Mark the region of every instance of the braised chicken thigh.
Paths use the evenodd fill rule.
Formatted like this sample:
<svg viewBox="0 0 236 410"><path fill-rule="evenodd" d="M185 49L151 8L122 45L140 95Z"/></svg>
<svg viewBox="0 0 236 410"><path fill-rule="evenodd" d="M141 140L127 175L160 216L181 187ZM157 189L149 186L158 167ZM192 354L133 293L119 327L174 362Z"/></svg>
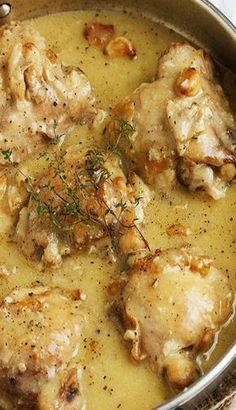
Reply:
<svg viewBox="0 0 236 410"><path fill-rule="evenodd" d="M84 400L81 388L81 372L75 358L78 353L83 316L80 312L80 291L66 291L55 288L51 289L43 287L17 289L4 299L0 306L0 322L1 330L0 353L0 407L6 410L20 409L25 410L55 410L64 409L77 410L84 409Z"/></svg>
<svg viewBox="0 0 236 410"><path fill-rule="evenodd" d="M120 158L112 152L93 149L81 154L79 147L74 147L65 154L57 157L50 163L47 173L34 184L29 180L30 199L28 205L21 210L19 219L16 229L16 240L19 247L28 258L35 259L41 258L46 265L59 266L62 261L62 256L70 254L73 250L85 248L102 238L107 237L112 244L118 239L120 248L125 255L146 247L145 241L140 230L143 219L143 206L148 202L150 193L139 178L133 174L129 176L128 183L121 166Z"/></svg>
<svg viewBox="0 0 236 410"><path fill-rule="evenodd" d="M72 125L89 121L94 118L96 111L94 106L95 100L91 87L85 75L76 67L63 65L52 51L46 48L45 39L28 23L12 23L2 27L0 31L0 81L1 85L0 100L1 111L0 120L1 131L0 138L0 164L9 166L9 156L12 162L17 163L37 151L50 141L57 143Z"/></svg>
<svg viewBox="0 0 236 410"><path fill-rule="evenodd" d="M228 317L232 311L233 292L228 279L222 272L213 266L212 260L193 249L189 250L182 248L155 252L133 262L127 273L128 278L119 303L122 313L126 330L124 338L132 343L131 355L137 362L147 358L152 370L165 373L171 386L176 389L183 389L192 383L200 373L195 360L198 353L209 348L214 339L214 335L219 331L221 325Z"/></svg>
<svg viewBox="0 0 236 410"><path fill-rule="evenodd" d="M214 75L214 67L210 59L202 50L198 50L187 44L174 43L159 60L157 72L157 80L148 84L144 83L122 102L113 109L113 118L107 129L108 137L117 142L130 162L130 166L138 172L145 181L158 189L169 187L175 184L177 178L192 191L201 190L206 192L215 199L219 199L225 195L227 184L236 176L236 167L235 138L236 124L223 91L218 81Z"/></svg>

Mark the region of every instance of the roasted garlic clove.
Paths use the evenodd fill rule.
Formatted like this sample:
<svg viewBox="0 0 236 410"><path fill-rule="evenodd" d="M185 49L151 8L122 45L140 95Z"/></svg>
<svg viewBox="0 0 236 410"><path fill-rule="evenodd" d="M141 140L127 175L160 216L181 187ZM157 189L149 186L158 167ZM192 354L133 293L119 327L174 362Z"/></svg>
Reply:
<svg viewBox="0 0 236 410"><path fill-rule="evenodd" d="M99 47L104 45L109 42L109 41L114 34L115 33L114 26L109 24L105 24L97 22L92 22L94 23L87 23L85 26L84 34L85 38L89 43L91 45Z"/></svg>
<svg viewBox="0 0 236 410"><path fill-rule="evenodd" d="M227 182L230 182L235 178L236 174L236 168L235 164L230 164L228 163L223 165L220 170L220 175L223 180Z"/></svg>
<svg viewBox="0 0 236 410"><path fill-rule="evenodd" d="M126 56L131 59L134 59L136 56L136 51L134 47L130 41L124 37L120 36L113 39L108 43L104 49L104 54L112 58Z"/></svg>
<svg viewBox="0 0 236 410"><path fill-rule="evenodd" d="M188 68L183 70L179 76L176 82L176 90L178 94L186 96L193 96L197 94L200 90L201 86L201 78L199 73L195 68L191 67Z"/></svg>
<svg viewBox="0 0 236 410"><path fill-rule="evenodd" d="M188 236L192 234L192 232L190 228L181 224L174 224L167 227L166 232L168 236Z"/></svg>

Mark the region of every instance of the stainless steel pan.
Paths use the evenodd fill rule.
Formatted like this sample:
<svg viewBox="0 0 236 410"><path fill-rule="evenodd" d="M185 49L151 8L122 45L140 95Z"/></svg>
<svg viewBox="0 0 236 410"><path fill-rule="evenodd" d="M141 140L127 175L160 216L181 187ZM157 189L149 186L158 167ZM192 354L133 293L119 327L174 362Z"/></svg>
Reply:
<svg viewBox="0 0 236 410"><path fill-rule="evenodd" d="M13 0L8 3L4 3L0 5L0 22L4 23L10 20L30 18L55 12L79 9L103 8L118 9L134 9L142 14L152 19L161 21L168 25L211 52L215 57L219 61L236 73L236 29L231 22L206 0L103 0ZM161 410L187 409L192 410L197 409L200 402L202 403L222 381L226 374L236 369L236 344L234 344L208 373L207 373L198 381L184 392L178 395L170 401L157 408Z"/></svg>

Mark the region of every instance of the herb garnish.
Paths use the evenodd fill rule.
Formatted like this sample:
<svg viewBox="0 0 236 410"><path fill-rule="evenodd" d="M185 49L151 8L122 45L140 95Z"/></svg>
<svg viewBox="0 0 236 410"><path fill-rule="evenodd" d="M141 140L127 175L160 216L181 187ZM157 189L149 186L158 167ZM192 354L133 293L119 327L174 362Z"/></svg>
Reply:
<svg viewBox="0 0 236 410"><path fill-rule="evenodd" d="M42 222L46 224L48 219L57 229L65 232L72 231L77 224L83 224L87 225L94 224L100 227L100 230L107 233L110 237L113 248L117 248L116 240L117 236L122 234L128 229L135 228L142 238L148 249L148 244L136 223L137 219L133 217L126 218L125 216L131 211L133 206L138 206L141 199L140 197L127 200L121 198L117 203L113 203L112 207L108 205L101 192L104 188L105 184L112 186L112 176L107 167L108 160L115 152L121 137L128 139L130 135L134 130L131 124L124 120L116 118L119 125L119 134L116 142L111 151L105 151L95 148L88 150L84 158L76 163L65 160L65 153L61 151L52 155L45 151L38 157L47 160L48 168L47 176L44 176L36 183L34 179L25 175L18 169L18 170L25 178L26 189L30 196L31 203L34 204L35 211ZM1 152L5 160L16 166L11 160L12 150L6 150ZM55 139L57 125L55 122ZM130 223L126 223L127 219Z"/></svg>
<svg viewBox="0 0 236 410"><path fill-rule="evenodd" d="M115 142L109 142L109 146L108 147L111 151L116 153L120 156L121 152L119 148L119 145L122 139L123 139L131 145L132 145L131 138L131 137L135 131L135 129L131 123L124 119L116 116L112 118L114 119L111 123L112 129L112 133L114 133L115 138Z"/></svg>

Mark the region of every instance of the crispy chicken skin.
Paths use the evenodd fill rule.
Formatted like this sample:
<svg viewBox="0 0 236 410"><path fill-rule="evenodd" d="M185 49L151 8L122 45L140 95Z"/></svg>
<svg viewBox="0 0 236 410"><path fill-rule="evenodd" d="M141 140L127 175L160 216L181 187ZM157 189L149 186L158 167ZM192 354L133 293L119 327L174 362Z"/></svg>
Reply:
<svg viewBox="0 0 236 410"><path fill-rule="evenodd" d="M0 306L0 322L1 330L0 353L0 406L5 410L12 409L33 410L62 410L66 409L75 410L84 409L85 404L81 388L81 377L78 365L75 358L78 352L83 317L80 311L80 291L67 291L57 288L51 289L43 287L17 289L4 299Z"/></svg>
<svg viewBox="0 0 236 410"><path fill-rule="evenodd" d="M63 255L67 255L76 250L84 248L103 238L108 237L112 241L119 238L119 245L123 254L128 254L146 246L138 227L143 222L143 207L149 199L149 191L138 177L131 175L128 182L121 167L120 157L113 153L96 149L90 150L82 154L79 147L73 147L63 156L58 158L50 164L47 173L31 187L31 195L28 205L21 210L18 223L16 227L16 240L19 247L26 256L31 259L41 259L47 265L56 267L61 264Z"/></svg>
<svg viewBox="0 0 236 410"><path fill-rule="evenodd" d="M3 153L11 151L11 162L18 162L34 153L51 140L55 143L75 123L81 123L92 120L95 115L95 97L85 74L76 67L64 66L53 52L46 48L45 40L40 35L29 23L11 23L2 27L0 31L0 81L1 85L0 100L0 124L1 128L0 139L0 149ZM0 164L8 165L10 161L0 154Z"/></svg>
<svg viewBox="0 0 236 410"><path fill-rule="evenodd" d="M219 199L225 195L227 183L234 178L236 171L235 135L236 124L223 91L218 81L214 75L214 67L212 62L202 49L197 50L188 44L173 43L159 60L157 74L157 80L152 83L143 84L122 102L117 105L113 111L114 118L108 126L107 131L109 138L117 141L134 169L143 177L144 181L158 188L174 185L177 178L192 191L201 190L206 192L215 199ZM130 131L129 135L122 133L121 120L126 121L130 124Z"/></svg>
<svg viewBox="0 0 236 410"><path fill-rule="evenodd" d="M214 336L219 330L221 325L229 316L232 311L233 293L227 277L219 270L214 267L211 260L194 249L190 250L183 248L155 252L134 261L127 273L128 278L119 303L126 330L124 338L132 343L131 354L136 361L147 359L152 370L165 373L171 386L175 389L180 390L191 384L200 374L195 360L198 353L208 349L214 340Z"/></svg>

